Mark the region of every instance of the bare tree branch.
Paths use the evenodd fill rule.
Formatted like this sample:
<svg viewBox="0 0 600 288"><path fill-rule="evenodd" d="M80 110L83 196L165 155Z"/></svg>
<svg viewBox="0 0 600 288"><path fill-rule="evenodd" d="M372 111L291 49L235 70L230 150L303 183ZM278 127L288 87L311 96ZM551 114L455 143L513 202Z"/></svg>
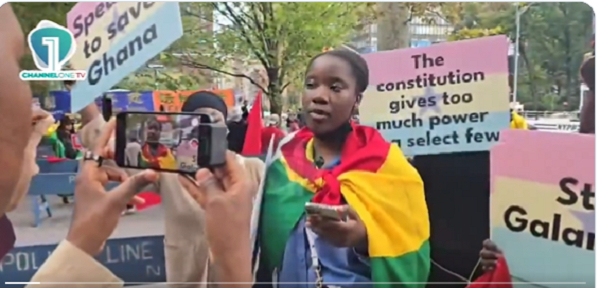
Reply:
<svg viewBox="0 0 600 288"><path fill-rule="evenodd" d="M192 61L185 60L181 62L181 64L187 67L199 69L204 69L213 71L230 76L239 78L243 78L247 79L250 83L258 87L263 93L268 94L268 91L258 83L251 77L245 74L241 73L233 73L207 65L198 63L193 61Z"/></svg>
<svg viewBox="0 0 600 288"><path fill-rule="evenodd" d="M268 53L266 53L269 50L261 50L266 54L262 55L257 51L262 51L252 42L251 32L249 32L248 26L249 26L245 20L237 16L235 12L230 6L225 3L221 3L227 11L221 9L218 4L213 4L214 9L220 14L225 17L232 22L234 27L237 29L236 34L239 35L242 40L247 43L251 51L250 51L261 63L265 68L270 67L270 62L268 58L264 56Z"/></svg>

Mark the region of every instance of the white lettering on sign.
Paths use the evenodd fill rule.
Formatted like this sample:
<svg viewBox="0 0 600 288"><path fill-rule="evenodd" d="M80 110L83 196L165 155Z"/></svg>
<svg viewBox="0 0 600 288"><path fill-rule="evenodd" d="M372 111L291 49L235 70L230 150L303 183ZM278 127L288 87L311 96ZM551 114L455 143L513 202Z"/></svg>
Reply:
<svg viewBox="0 0 600 288"><path fill-rule="evenodd" d="M132 244L127 244L106 246L106 248L103 252L101 259L105 259L107 264L111 264L131 262L138 260L152 260L153 256L151 250L152 242L148 241L143 241L143 242Z"/></svg>
<svg viewBox="0 0 600 288"><path fill-rule="evenodd" d="M77 175L70 175L69 178L69 183L71 183L75 182L76 176Z"/></svg>
<svg viewBox="0 0 600 288"><path fill-rule="evenodd" d="M159 266L151 265L147 265L146 268L146 276L160 276L161 274L161 267Z"/></svg>
<svg viewBox="0 0 600 288"><path fill-rule="evenodd" d="M28 271L38 271L39 267L50 255L53 251L39 251L45 256L41 257L37 257L38 254L34 251L29 252L12 252L7 254L2 260L0 264L0 272L3 272L5 267L15 267L17 271L21 272Z"/></svg>

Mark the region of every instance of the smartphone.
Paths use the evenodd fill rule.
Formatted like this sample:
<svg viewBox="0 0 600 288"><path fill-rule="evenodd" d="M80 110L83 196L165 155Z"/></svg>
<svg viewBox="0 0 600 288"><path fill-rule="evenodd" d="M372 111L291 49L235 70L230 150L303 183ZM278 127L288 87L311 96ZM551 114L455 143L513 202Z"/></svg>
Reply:
<svg viewBox="0 0 600 288"><path fill-rule="evenodd" d="M225 124L214 124L210 115L195 113L148 112L132 112L117 113L117 120L115 158L118 166L126 168L145 169L151 169L159 171L189 174L194 173L201 167L210 167L223 164L225 160L225 155L227 148L227 128Z"/></svg>
<svg viewBox="0 0 600 288"><path fill-rule="evenodd" d="M308 215L317 215L331 220L342 221L346 221L348 216L348 205L328 205L316 203L309 202L305 204L305 210Z"/></svg>

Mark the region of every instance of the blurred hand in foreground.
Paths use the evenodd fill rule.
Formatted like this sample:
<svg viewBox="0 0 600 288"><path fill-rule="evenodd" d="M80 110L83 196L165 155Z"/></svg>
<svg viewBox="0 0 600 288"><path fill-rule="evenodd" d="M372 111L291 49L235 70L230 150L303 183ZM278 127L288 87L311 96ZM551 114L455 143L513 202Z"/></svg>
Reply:
<svg viewBox="0 0 600 288"><path fill-rule="evenodd" d="M32 110L32 116L31 123L33 128L27 145L24 150L24 154L22 160L23 162L20 176L7 209L8 212L13 211L28 192L32 178L39 173L39 168L36 161L37 147L39 144L42 137L54 122L53 116L48 112L38 107L34 107Z"/></svg>
<svg viewBox="0 0 600 288"><path fill-rule="evenodd" d="M66 238L69 242L90 255L94 256L101 252L105 242L114 231L123 212L130 201L137 203L144 202L141 198L134 196L145 186L156 181L159 175L150 170L146 170L132 177L128 177L125 172L117 167L100 166L99 162L87 159L83 161L81 170L76 179L75 192L75 204L70 228ZM103 151L112 135L117 123L113 120L105 125L96 145L92 155L105 157ZM109 192L104 189L109 181L121 182L121 184Z"/></svg>

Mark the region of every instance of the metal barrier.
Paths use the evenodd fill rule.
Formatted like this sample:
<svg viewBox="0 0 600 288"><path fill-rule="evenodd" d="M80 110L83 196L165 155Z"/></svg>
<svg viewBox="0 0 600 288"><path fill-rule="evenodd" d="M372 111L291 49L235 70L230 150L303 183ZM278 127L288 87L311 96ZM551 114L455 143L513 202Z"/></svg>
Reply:
<svg viewBox="0 0 600 288"><path fill-rule="evenodd" d="M68 160L60 162L51 163L44 159L36 161L40 169L40 173L32 178L28 194L31 203L31 207L34 217L33 227L37 227L41 224L42 218L42 211L46 211L47 217L52 217L51 207L46 200L45 196L50 195L73 194L75 186L75 180L79 165L79 160ZM112 182L107 185L107 190L119 184Z"/></svg>

